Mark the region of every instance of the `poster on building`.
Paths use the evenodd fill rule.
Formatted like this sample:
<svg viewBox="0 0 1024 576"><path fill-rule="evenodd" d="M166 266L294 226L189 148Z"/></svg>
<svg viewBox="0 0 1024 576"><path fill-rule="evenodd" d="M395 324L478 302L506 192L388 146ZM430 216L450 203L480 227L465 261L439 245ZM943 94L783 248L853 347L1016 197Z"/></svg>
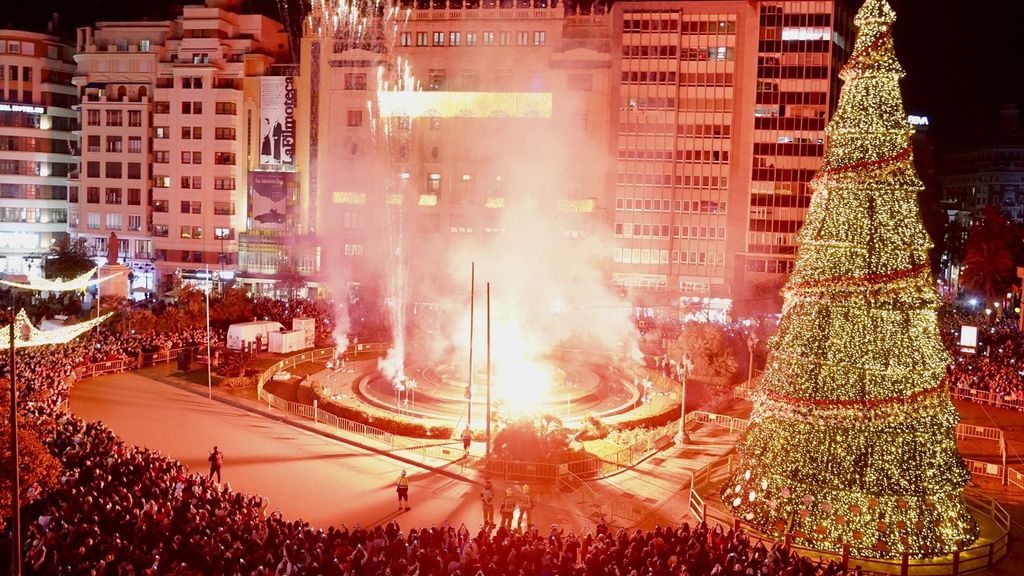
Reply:
<svg viewBox="0 0 1024 576"><path fill-rule="evenodd" d="M249 175L249 182L252 222L253 229L260 230L284 230L286 226L288 209L288 200L291 174L286 172L270 172L252 171Z"/></svg>
<svg viewBox="0 0 1024 576"><path fill-rule="evenodd" d="M295 137L295 120L296 92L293 77L275 77L261 77L260 114L260 164L268 166L294 165Z"/></svg>

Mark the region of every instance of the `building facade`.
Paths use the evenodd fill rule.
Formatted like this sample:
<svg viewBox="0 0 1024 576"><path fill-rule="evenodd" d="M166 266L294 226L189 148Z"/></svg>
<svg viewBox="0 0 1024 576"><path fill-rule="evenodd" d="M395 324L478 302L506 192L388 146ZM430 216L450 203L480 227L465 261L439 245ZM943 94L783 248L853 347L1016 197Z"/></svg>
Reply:
<svg viewBox="0 0 1024 576"><path fill-rule="evenodd" d="M72 48L53 36L31 32L0 30L0 256L4 262L0 269L3 273L19 275L37 271L43 255L59 237L67 233L68 216L67 199L68 195L67 178L75 169L73 146L77 120L74 108L79 98L70 80L74 69Z"/></svg>
<svg viewBox="0 0 1024 576"><path fill-rule="evenodd" d="M249 132L259 126L246 112L258 105L259 94L250 80L271 73L275 60L287 60L289 39L279 23L265 17L237 13L238 1L210 0L204 5L185 6L179 19L161 22L106 22L79 30L76 81L82 95L81 170L71 184L69 226L76 236L84 237L97 254L104 254L112 232L118 237L120 257L135 271L136 289L162 291L184 282L205 283L215 273L225 279L234 278L238 263L238 236L248 228L248 172L253 135Z"/></svg>
<svg viewBox="0 0 1024 576"><path fill-rule="evenodd" d="M620 2L607 14L579 14L541 4L529 8L467 7L440 9L413 8L398 22L383 17L357 31L333 29L314 20L302 43L300 97L300 162L309 172L301 176L299 225L323 237L324 259L353 279L366 276L357 270L367 262L379 266L383 253L366 246L397 221L387 202L405 202L400 221L429 240L415 244L431 254L446 253L469 237L505 232L495 223L527 205L540 213L572 212L557 222L567 238L590 235L609 239L601 254L610 280L643 308L724 320L730 307L738 314L756 313L789 275L795 253L794 237L811 198L806 187L824 153L824 130L838 95L838 70L848 55L852 18L838 2L728 1ZM517 98L550 98L551 112L524 119L509 111L482 113L464 102L483 93L510 104ZM408 118L390 117L377 91L394 91L396 62L420 84L424 95L382 96L408 110L420 106ZM580 161L563 160L558 179L538 180L544 160L567 150ZM464 107L450 115L445 106Z"/></svg>

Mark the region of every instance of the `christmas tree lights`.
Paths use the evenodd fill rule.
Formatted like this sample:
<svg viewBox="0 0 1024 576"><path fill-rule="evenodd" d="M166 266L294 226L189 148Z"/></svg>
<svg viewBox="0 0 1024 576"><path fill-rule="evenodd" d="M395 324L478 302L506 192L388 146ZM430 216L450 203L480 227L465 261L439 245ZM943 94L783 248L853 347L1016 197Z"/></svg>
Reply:
<svg viewBox="0 0 1024 576"><path fill-rule="evenodd" d="M917 197L923 186L913 168L909 126L898 84L904 73L894 53L892 31L895 15L886 0L867 0L854 20L859 30L853 54L839 75L844 82L836 112L827 129L828 143L823 165L810 184L815 194L797 241L799 249L794 273L783 291L785 299L779 330L771 342L765 374L755 394L751 425L738 446L739 467L722 487L722 499L737 517L770 534L794 533L799 544L838 552L845 543L857 555L872 557L933 557L964 548L976 539L979 531L965 504L964 487L970 478L954 441L958 416L941 382L948 359L939 337L936 312L939 298L927 264L930 242L921 220Z"/></svg>

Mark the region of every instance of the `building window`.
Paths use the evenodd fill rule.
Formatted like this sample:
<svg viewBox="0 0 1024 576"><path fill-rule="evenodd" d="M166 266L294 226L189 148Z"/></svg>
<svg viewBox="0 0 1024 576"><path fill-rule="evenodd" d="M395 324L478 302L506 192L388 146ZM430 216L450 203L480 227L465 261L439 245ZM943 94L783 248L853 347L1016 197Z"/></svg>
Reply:
<svg viewBox="0 0 1024 576"><path fill-rule="evenodd" d="M512 33L509 31L503 31L499 33L499 46L511 46L512 42Z"/></svg>
<svg viewBox="0 0 1024 576"><path fill-rule="evenodd" d="M235 178L215 178L214 181L215 184L214 188L217 190L235 190Z"/></svg>
<svg viewBox="0 0 1024 576"><path fill-rule="evenodd" d="M100 178L100 162L94 161L88 161L86 167L87 177L94 178Z"/></svg>
<svg viewBox="0 0 1024 576"><path fill-rule="evenodd" d="M226 239L230 239L232 236L230 228L222 227L215 227L214 238L223 240Z"/></svg>
<svg viewBox="0 0 1024 576"><path fill-rule="evenodd" d="M201 214L201 201L186 201L181 201L180 205L182 214Z"/></svg>
<svg viewBox="0 0 1024 576"><path fill-rule="evenodd" d="M157 139L165 139L169 138L170 131L168 127L154 127L154 137Z"/></svg>
<svg viewBox="0 0 1024 576"><path fill-rule="evenodd" d="M100 126L100 110L87 110L87 124L90 126Z"/></svg>
<svg viewBox="0 0 1024 576"><path fill-rule="evenodd" d="M236 115L236 104L233 102L217 102L215 105L215 113L219 115Z"/></svg>
<svg viewBox="0 0 1024 576"><path fill-rule="evenodd" d="M529 33L525 31L516 31L516 42L517 46L525 46L529 45Z"/></svg>
<svg viewBox="0 0 1024 576"><path fill-rule="evenodd" d="M477 46L477 37L478 37L476 32L466 32L466 46L468 47Z"/></svg>
<svg viewBox="0 0 1024 576"><path fill-rule="evenodd" d="M428 32L416 32L416 47L424 47L428 46Z"/></svg>
<svg viewBox="0 0 1024 576"><path fill-rule="evenodd" d="M132 110L128 112L128 125L131 127L142 127L142 115L141 111L136 110Z"/></svg>
<svg viewBox="0 0 1024 576"><path fill-rule="evenodd" d="M128 144L128 153L142 153L142 138L133 136L129 137Z"/></svg>
<svg viewBox="0 0 1024 576"><path fill-rule="evenodd" d="M128 162L127 165L127 178L136 180L141 179L141 163L135 162Z"/></svg>
<svg viewBox="0 0 1024 576"><path fill-rule="evenodd" d="M121 136L106 136L106 152L114 152L119 153L123 151L123 140Z"/></svg>
<svg viewBox="0 0 1024 576"><path fill-rule="evenodd" d="M122 164L119 162L105 162L105 178L118 179L122 178Z"/></svg>
<svg viewBox="0 0 1024 576"><path fill-rule="evenodd" d="M544 46L546 43L546 31L535 31L533 34L533 46Z"/></svg>
<svg viewBox="0 0 1024 576"><path fill-rule="evenodd" d="M214 214L224 216L231 216L235 213L233 204L228 202L214 202Z"/></svg>
<svg viewBox="0 0 1024 576"><path fill-rule="evenodd" d="M105 204L112 205L120 205L122 202L122 196L121 189L117 188L107 188L105 192Z"/></svg>
<svg viewBox="0 0 1024 576"><path fill-rule="evenodd" d="M101 146L101 136L97 135L89 135L87 139L87 150L90 152L100 152Z"/></svg>
<svg viewBox="0 0 1024 576"><path fill-rule="evenodd" d="M161 164L165 164L169 163L169 151L154 151L153 153L154 163Z"/></svg>
<svg viewBox="0 0 1024 576"><path fill-rule="evenodd" d="M106 126L122 126L122 112L119 110L108 110L106 113Z"/></svg>
<svg viewBox="0 0 1024 576"><path fill-rule="evenodd" d="M128 224L127 229L130 231L141 231L141 224L142 220L141 215L128 215Z"/></svg>
<svg viewBox="0 0 1024 576"><path fill-rule="evenodd" d="M170 188L170 176L154 176L154 188Z"/></svg>
<svg viewBox="0 0 1024 576"><path fill-rule="evenodd" d="M220 140L235 140L235 129L230 127L219 127L215 129L215 139Z"/></svg>
<svg viewBox="0 0 1024 576"><path fill-rule="evenodd" d="M410 47L412 44L412 32L402 32L400 36L400 45L403 47Z"/></svg>
<svg viewBox="0 0 1024 576"><path fill-rule="evenodd" d="M87 214L87 228L93 230L98 230L100 227L100 213L91 212Z"/></svg>
<svg viewBox="0 0 1024 576"><path fill-rule="evenodd" d="M106 216L106 229L111 230L121 230L121 214L117 213L108 213Z"/></svg>
<svg viewBox="0 0 1024 576"><path fill-rule="evenodd" d="M347 121L349 127L357 127L362 126L362 110L347 110Z"/></svg>
<svg viewBox="0 0 1024 576"><path fill-rule="evenodd" d="M428 75L428 84L427 89L433 91L441 91L445 90L446 82L446 71L442 69L430 69Z"/></svg>
<svg viewBox="0 0 1024 576"><path fill-rule="evenodd" d="M87 203L92 204L99 204L100 200L100 189L97 187L87 187Z"/></svg>
<svg viewBox="0 0 1024 576"><path fill-rule="evenodd" d="M345 90L366 90L367 86L367 73L346 73L344 77L345 81Z"/></svg>
<svg viewBox="0 0 1024 576"><path fill-rule="evenodd" d="M483 45L488 46L493 46L494 44L495 33L491 31L487 31L482 33L482 41Z"/></svg>
<svg viewBox="0 0 1024 576"><path fill-rule="evenodd" d="M231 165L235 164L235 154L230 152L215 152L215 164L220 165ZM199 152L194 153L199 155Z"/></svg>
<svg viewBox="0 0 1024 576"><path fill-rule="evenodd" d="M444 46L444 40L445 36L444 32L435 31L433 34L432 46Z"/></svg>
<svg viewBox="0 0 1024 576"><path fill-rule="evenodd" d="M185 239L202 239L202 226L182 226L180 230L180 238Z"/></svg>
<svg viewBox="0 0 1024 576"><path fill-rule="evenodd" d="M153 236L156 237L167 238L169 235L169 227L166 225L155 224L153 227Z"/></svg>
<svg viewBox="0 0 1024 576"><path fill-rule="evenodd" d="M449 46L461 46L461 32L449 32Z"/></svg>
<svg viewBox="0 0 1024 576"><path fill-rule="evenodd" d="M136 188L129 188L127 191L127 205L141 205L141 190Z"/></svg>
<svg viewBox="0 0 1024 576"><path fill-rule="evenodd" d="M344 247L344 252L345 256L361 256L363 253L363 245L355 243L346 243Z"/></svg>

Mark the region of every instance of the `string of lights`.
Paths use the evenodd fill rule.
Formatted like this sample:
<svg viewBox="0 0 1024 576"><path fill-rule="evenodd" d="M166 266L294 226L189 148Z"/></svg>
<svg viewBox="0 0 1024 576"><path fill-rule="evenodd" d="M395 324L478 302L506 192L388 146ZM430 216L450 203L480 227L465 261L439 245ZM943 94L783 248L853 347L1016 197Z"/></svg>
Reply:
<svg viewBox="0 0 1024 576"><path fill-rule="evenodd" d="M799 249L794 273L784 290L785 302L778 332L769 343L770 352L763 378L755 393L751 424L738 446L739 467L722 488L723 501L739 518L772 535L793 534L799 544L839 552L844 544L863 557L933 557L967 546L978 537L978 527L966 507L963 490L970 477L957 448L954 430L959 418L941 381L949 358L940 340L936 311L940 300L926 262L930 243L922 222L916 197L924 187L915 172L899 82L904 73L895 55L892 32L895 14L885 0L867 0L854 19L858 29L854 55L841 72L844 83L835 115L827 128L828 144L822 168L813 181L814 196L797 242Z"/></svg>

